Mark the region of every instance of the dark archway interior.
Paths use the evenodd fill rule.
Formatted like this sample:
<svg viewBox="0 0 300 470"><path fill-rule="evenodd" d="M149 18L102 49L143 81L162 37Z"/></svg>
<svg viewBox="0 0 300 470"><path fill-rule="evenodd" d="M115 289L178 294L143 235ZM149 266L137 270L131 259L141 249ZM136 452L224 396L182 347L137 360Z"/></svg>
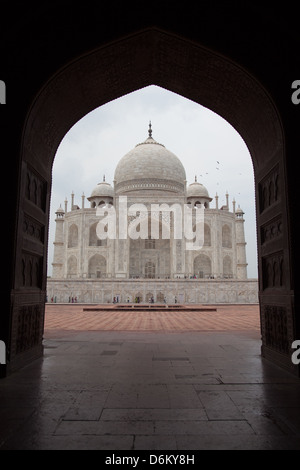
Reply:
<svg viewBox="0 0 300 470"><path fill-rule="evenodd" d="M175 6L168 18L164 5L155 25L151 20L138 22L124 13L127 19L118 28L113 21L114 16L108 7L105 27L95 29L94 20L86 19L91 31L84 37L80 28L79 13L73 6L68 18L62 9L58 18L54 3L51 7L39 6L30 18L25 12L25 22L13 21L13 28L9 31L5 28L3 34L10 38L11 53L5 55L5 65L16 74L2 77L15 90L15 94L7 92L7 107L1 110L5 143L9 144L9 174L13 175L8 221L7 254L8 273L2 283L5 306L1 319L2 337L8 347L8 360L3 375L16 369L42 354L42 340L46 274L47 244L52 161L60 141L73 124L91 110L115 98L151 84L157 85L182 95L216 112L232 124L244 139L251 154L255 174L262 342L262 352L264 356L296 373L299 369L291 363L291 343L299 334L299 321L295 305L295 266L297 251L293 242L295 205L292 195L295 186L293 146L297 142L295 130L298 117L290 99L290 84L296 77L281 68L278 73L278 63L284 61L290 42L277 34L279 30L288 34L283 17L249 6L249 16L257 21L250 35L237 8L232 9L226 6L222 20L214 15L212 20L210 7L200 11L186 10L189 19L178 26L174 20L181 7ZM20 38L25 24L33 36L26 34L22 46L15 36ZM35 224L36 229L34 237L26 229L29 220ZM28 266L36 266L37 277L28 276ZM271 230L278 235L270 240L265 235ZM263 34L267 29L273 40L267 40ZM199 15L203 30L195 20L195 14ZM59 26L51 36L54 24ZM228 35L229 25L233 28ZM283 87L288 90L282 95Z"/></svg>

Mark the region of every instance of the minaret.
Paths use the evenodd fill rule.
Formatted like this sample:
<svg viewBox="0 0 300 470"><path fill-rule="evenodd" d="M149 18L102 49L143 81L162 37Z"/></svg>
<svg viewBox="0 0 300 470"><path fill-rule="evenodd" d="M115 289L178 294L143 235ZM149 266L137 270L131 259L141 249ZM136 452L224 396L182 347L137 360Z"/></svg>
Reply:
<svg viewBox="0 0 300 470"><path fill-rule="evenodd" d="M237 279L247 279L247 271L246 250L246 246L244 230L244 217L243 219L244 212L239 206L235 213L235 217L236 239L236 248L237 270Z"/></svg>
<svg viewBox="0 0 300 470"><path fill-rule="evenodd" d="M214 208L218 209L218 196L216 192L215 199L216 203L216 207Z"/></svg>
<svg viewBox="0 0 300 470"><path fill-rule="evenodd" d="M64 210L60 207L56 212L56 216L55 223L56 221L55 241L53 242L54 246L54 251L53 260L52 267L53 265L52 277L59 279L63 277L63 266L64 244L63 232L64 230L64 218L65 214Z"/></svg>

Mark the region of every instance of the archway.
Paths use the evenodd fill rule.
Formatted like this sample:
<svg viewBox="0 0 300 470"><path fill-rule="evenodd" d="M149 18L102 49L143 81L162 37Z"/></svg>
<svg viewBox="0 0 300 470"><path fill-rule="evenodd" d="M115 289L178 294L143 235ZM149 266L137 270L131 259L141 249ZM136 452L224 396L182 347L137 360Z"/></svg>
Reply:
<svg viewBox="0 0 300 470"><path fill-rule="evenodd" d="M89 259L88 266L88 277L91 278L101 278L106 277L106 260L103 255L95 254Z"/></svg>
<svg viewBox="0 0 300 470"><path fill-rule="evenodd" d="M171 246L170 239L163 239L163 230L168 230L170 226L159 220L158 229L158 239L151 238L151 222L149 217L148 224L148 238L144 239L139 238L130 240L129 256L130 262L129 278L143 278L147 279L162 278L162 279L170 277L171 270L170 265L170 252Z"/></svg>
<svg viewBox="0 0 300 470"><path fill-rule="evenodd" d="M77 247L78 245L78 228L76 224L72 224L69 229L68 236L68 248Z"/></svg>
<svg viewBox="0 0 300 470"><path fill-rule="evenodd" d="M155 84L188 98L212 110L227 120L245 140L252 158L255 176L261 324L262 336L262 355L298 373L298 368L291 363L291 343L295 339L296 321L294 314L292 283L290 267L289 224L285 170L284 138L279 115L267 92L249 73L230 60L193 42L155 28L151 28L88 53L68 64L50 79L37 96L28 114L24 128L21 158L22 165L16 240L21 241L16 245L14 262L15 270L10 327L9 370L13 370L42 354L42 342L46 277L47 232L51 183L51 169L56 150L62 138L72 125L91 110L122 95L151 84ZM22 276L22 258L27 253L42 267L42 281L31 287L29 292ZM30 321L26 331L31 337L30 348L21 348L21 353L17 352L16 345L22 343L17 326L25 304L36 318L34 331L30 331ZM37 239L23 232L24 222L34 219L44 236ZM265 266L275 266L278 259L283 273L273 285L274 274ZM267 234L275 226L282 229L272 231L276 234L270 243ZM28 192L28 180L34 189Z"/></svg>
<svg viewBox="0 0 300 470"><path fill-rule="evenodd" d="M78 274L77 271L77 258L73 255L72 255L68 258L67 263L67 278L76 278Z"/></svg>
<svg viewBox="0 0 300 470"><path fill-rule="evenodd" d="M212 273L211 260L208 255L202 254L200 254L195 257L194 262L194 273L197 277L202 278L206 277L211 276Z"/></svg>

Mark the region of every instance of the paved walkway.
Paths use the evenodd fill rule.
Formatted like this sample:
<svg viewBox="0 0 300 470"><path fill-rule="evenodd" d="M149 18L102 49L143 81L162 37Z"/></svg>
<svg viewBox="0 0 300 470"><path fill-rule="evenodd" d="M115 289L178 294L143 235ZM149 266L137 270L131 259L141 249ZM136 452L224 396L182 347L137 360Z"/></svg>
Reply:
<svg viewBox="0 0 300 470"><path fill-rule="evenodd" d="M259 310L259 305L219 305L199 306L202 311L168 311L168 308L161 311L149 311L149 308L142 311L119 311L112 305L107 306L107 310L99 311L87 310L98 307L93 305L81 304L46 304L45 331L46 337L50 336L53 331L55 336L58 330L71 332L72 330L79 331L101 330L102 331L154 331L158 332L195 331L222 331L245 330L251 329L256 330L260 329ZM203 310L207 307L207 311ZM216 311L212 310L214 307Z"/></svg>
<svg viewBox="0 0 300 470"><path fill-rule="evenodd" d="M132 317L122 312L116 318L114 313L96 312L81 312L81 305L51 306L47 307L45 329L45 353L43 357L7 378L0 381L0 449L100 449L111 456L113 451L126 450L128 455L137 455L136 450L166 451L170 454L206 449L300 449L300 380L260 358L260 335L256 308L252 312L245 307L223 307L214 312L197 314L193 311L180 320L174 311L166 319L165 312L157 315L150 311L146 322L141 318L139 311L133 328ZM189 331L193 321L199 331ZM200 466L202 457L200 453L196 463ZM253 325L249 330L248 322Z"/></svg>

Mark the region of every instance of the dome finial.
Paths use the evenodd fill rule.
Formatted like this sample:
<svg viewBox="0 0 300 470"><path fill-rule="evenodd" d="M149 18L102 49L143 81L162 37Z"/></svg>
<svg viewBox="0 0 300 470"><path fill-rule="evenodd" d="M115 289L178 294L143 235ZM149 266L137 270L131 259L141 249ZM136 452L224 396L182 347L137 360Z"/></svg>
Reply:
<svg viewBox="0 0 300 470"><path fill-rule="evenodd" d="M197 181L197 175L195 175L195 184Z"/></svg>
<svg viewBox="0 0 300 470"><path fill-rule="evenodd" d="M105 173L103 176L103 182L105 182Z"/></svg>
<svg viewBox="0 0 300 470"><path fill-rule="evenodd" d="M149 122L149 127L148 131L149 137L152 137L152 132L151 119Z"/></svg>

